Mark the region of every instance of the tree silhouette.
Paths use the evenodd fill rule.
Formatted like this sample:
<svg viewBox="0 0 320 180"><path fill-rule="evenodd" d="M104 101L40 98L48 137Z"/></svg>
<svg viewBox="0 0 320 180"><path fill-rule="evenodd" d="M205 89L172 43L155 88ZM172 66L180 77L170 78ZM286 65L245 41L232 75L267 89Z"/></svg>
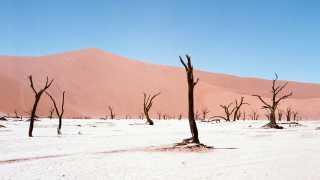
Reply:
<svg viewBox="0 0 320 180"><path fill-rule="evenodd" d="M231 121L231 117L234 112L236 108L232 108L230 107L234 104L232 103L231 103L227 105L220 105L220 107L224 110L225 116L214 116L211 118L219 118L224 119L224 120L229 122Z"/></svg>
<svg viewBox="0 0 320 180"><path fill-rule="evenodd" d="M35 99L31 113L29 129L29 130L28 134L30 138L31 137L33 136L32 132L33 133L34 122L35 120L37 107L39 102L42 95L52 84L54 80L49 81L48 76L46 79L46 83L44 87L38 91L35 89L33 81L32 75L31 75L28 77L30 82L30 86L32 89L34 93Z"/></svg>
<svg viewBox="0 0 320 180"><path fill-rule="evenodd" d="M191 58L188 54L187 56L186 54L187 62L186 64L180 55L180 58L179 56L181 64L184 66L187 75L188 91L188 112L189 124L192 136L193 137L183 140L188 143L190 142L199 144L200 143L198 135L198 131L195 119L194 108L194 88L197 84L199 81L199 79L194 80L193 71L193 67L191 62Z"/></svg>
<svg viewBox="0 0 320 180"><path fill-rule="evenodd" d="M145 93L143 93L144 97L144 105L143 103L144 107L143 105L144 113L145 115L147 120L147 124L152 125L154 125L154 123L151 119L149 115L149 112L153 104L154 99L159 95L160 95L160 91L159 93L152 95L148 95Z"/></svg>
<svg viewBox="0 0 320 180"><path fill-rule="evenodd" d="M281 101L286 99L293 95L293 93L291 92L282 96L278 97L279 93L284 90L285 87L287 86L288 82L280 86L277 85L278 76L275 72L275 78L272 83L272 94L271 103L269 104L259 95L252 95L258 98L262 103L263 104L262 109L264 109L268 110L270 115L270 119L269 123L264 126L265 127L280 129L284 128L280 126L276 123L276 116L275 114L277 110L278 106Z"/></svg>
<svg viewBox="0 0 320 180"><path fill-rule="evenodd" d="M113 110L112 106L108 106L108 109L110 113L110 119L113 119L111 120L115 119L115 115L116 116Z"/></svg>
<svg viewBox="0 0 320 180"><path fill-rule="evenodd" d="M61 110L60 112L58 108L55 100L49 92L46 92L46 93L50 98L54 106L55 110L56 113L59 119L59 124L57 130L58 135L61 135L62 122L62 118L64 113L64 109L65 95L65 91L63 91L62 98L61 106Z"/></svg>
<svg viewBox="0 0 320 180"><path fill-rule="evenodd" d="M235 105L234 109L235 107L233 121L239 120L241 116L240 110L243 104L244 105L248 105L248 103L244 102L244 97L241 97L240 101L238 103L238 100L235 100Z"/></svg>

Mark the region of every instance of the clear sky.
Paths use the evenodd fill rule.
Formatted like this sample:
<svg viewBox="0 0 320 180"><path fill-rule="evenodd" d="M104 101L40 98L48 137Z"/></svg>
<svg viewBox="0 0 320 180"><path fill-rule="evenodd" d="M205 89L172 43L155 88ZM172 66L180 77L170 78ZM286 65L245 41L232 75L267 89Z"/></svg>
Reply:
<svg viewBox="0 0 320 180"><path fill-rule="evenodd" d="M320 83L320 1L314 0L125 0L0 0L0 55L42 55L79 49L94 47L131 58L153 63L180 66L178 56L187 53L193 57L194 66L199 69L243 76L268 78L272 78L274 72L278 72L281 79Z"/></svg>

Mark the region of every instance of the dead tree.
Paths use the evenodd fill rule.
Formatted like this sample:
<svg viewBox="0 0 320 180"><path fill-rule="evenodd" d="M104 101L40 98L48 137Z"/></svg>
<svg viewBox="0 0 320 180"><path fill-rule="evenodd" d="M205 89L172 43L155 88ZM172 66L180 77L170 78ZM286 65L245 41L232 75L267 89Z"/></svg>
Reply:
<svg viewBox="0 0 320 180"><path fill-rule="evenodd" d="M166 114L163 114L162 116L163 120L167 120L168 118Z"/></svg>
<svg viewBox="0 0 320 180"><path fill-rule="evenodd" d="M243 120L246 120L247 116L246 118L246 112L244 111L243 110L242 115Z"/></svg>
<svg viewBox="0 0 320 180"><path fill-rule="evenodd" d="M195 114L195 120L199 120L200 118L200 114L198 110L197 110Z"/></svg>
<svg viewBox="0 0 320 180"><path fill-rule="evenodd" d="M240 120L242 115L242 112L240 111L237 113L236 120Z"/></svg>
<svg viewBox="0 0 320 180"><path fill-rule="evenodd" d="M52 107L49 111L49 119L52 119L53 117L53 112L56 110L53 108Z"/></svg>
<svg viewBox="0 0 320 180"><path fill-rule="evenodd" d="M20 118L16 110L14 110L15 116L15 118Z"/></svg>
<svg viewBox="0 0 320 180"><path fill-rule="evenodd" d="M144 120L144 113L140 113L139 118L140 120Z"/></svg>
<svg viewBox="0 0 320 180"><path fill-rule="evenodd" d="M223 119L228 122L232 121L231 120L231 117L233 114L236 108L232 108L230 107L234 104L232 103L231 103L227 105L220 105L221 108L223 108L225 115L226 116L214 116L210 118L219 118Z"/></svg>
<svg viewBox="0 0 320 180"><path fill-rule="evenodd" d="M244 102L244 97L241 97L240 101L238 103L238 100L235 100L234 114L233 121L239 120L241 115L239 115L241 107L243 106L241 105L248 105L248 103Z"/></svg>
<svg viewBox="0 0 320 180"><path fill-rule="evenodd" d="M61 112L58 108L55 100L50 93L46 92L46 93L50 98L54 106L55 111L57 116L58 116L59 120L59 124L57 130L58 135L61 135L62 121L63 116L64 112L64 108L65 96L65 91L63 91L62 97L61 108Z"/></svg>
<svg viewBox="0 0 320 180"><path fill-rule="evenodd" d="M278 110L278 121L282 121L283 113L283 111L282 110Z"/></svg>
<svg viewBox="0 0 320 180"><path fill-rule="evenodd" d="M113 110L112 106L108 106L108 109L110 113L110 119L113 119L111 120L115 119L115 115L116 116Z"/></svg>
<svg viewBox="0 0 320 180"><path fill-rule="evenodd" d="M19 116L18 112L16 111L18 110L14 110L15 116L15 118L22 120L22 115Z"/></svg>
<svg viewBox="0 0 320 180"><path fill-rule="evenodd" d="M144 97L144 102L143 107L145 116L147 121L146 123L149 125L154 125L154 123L151 119L149 115L149 112L153 104L154 99L161 94L160 91L159 93L152 95L148 95L145 93L143 93Z"/></svg>
<svg viewBox="0 0 320 180"><path fill-rule="evenodd" d="M201 110L202 116L202 120L204 120L208 117L206 116L211 112L207 109L209 108L205 108Z"/></svg>
<svg viewBox="0 0 320 180"><path fill-rule="evenodd" d="M188 54L187 56L186 54L187 62L186 64L182 58L183 57L179 57L180 59L180 61L184 67L187 75L188 91L188 112L189 124L192 136L193 137L184 140L184 142L189 143L195 143L200 144L199 138L198 135L198 131L195 119L194 108L194 88L197 84L199 81L199 79L194 80L193 71L193 67L191 62L191 58Z"/></svg>
<svg viewBox="0 0 320 180"><path fill-rule="evenodd" d="M292 111L292 109L291 108L287 108L286 111L286 119L289 123L291 121Z"/></svg>
<svg viewBox="0 0 320 180"><path fill-rule="evenodd" d="M293 95L293 93L291 92L280 97L279 98L277 97L282 90L287 86L288 82L280 86L277 86L276 83L278 79L278 75L276 73L275 75L275 79L273 80L272 87L272 93L271 104L269 104L259 95L252 95L258 98L263 104L262 109L265 109L269 111L270 117L270 122L264 126L267 127L279 129L281 129L284 127L279 126L276 122L276 115L275 115L279 104L281 101L286 99Z"/></svg>
<svg viewBox="0 0 320 180"><path fill-rule="evenodd" d="M257 111L253 111L251 115L251 119L254 120L258 120L259 119L259 115Z"/></svg>
<svg viewBox="0 0 320 180"><path fill-rule="evenodd" d="M34 93L35 97L35 99L31 113L29 129L29 134L28 132L29 137L31 137L33 136L32 131L33 133L34 122L35 120L37 107L41 97L44 92L52 85L53 81L53 78L50 82L47 76L46 81L46 83L44 87L38 91L35 89L32 76L31 74L29 77L30 84L30 88L31 87Z"/></svg>
<svg viewBox="0 0 320 180"><path fill-rule="evenodd" d="M298 114L300 114L296 111L293 111L292 115L293 113L293 121L297 121L298 119Z"/></svg>
<svg viewBox="0 0 320 180"><path fill-rule="evenodd" d="M159 111L157 114L158 116L158 120L161 120L162 115Z"/></svg>

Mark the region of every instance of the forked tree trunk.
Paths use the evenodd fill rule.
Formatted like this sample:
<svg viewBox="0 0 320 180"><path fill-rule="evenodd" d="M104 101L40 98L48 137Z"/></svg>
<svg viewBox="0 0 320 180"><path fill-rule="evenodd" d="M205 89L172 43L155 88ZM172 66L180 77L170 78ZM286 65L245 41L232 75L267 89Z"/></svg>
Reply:
<svg viewBox="0 0 320 180"><path fill-rule="evenodd" d="M193 73L193 67L191 62L191 58L188 54L187 56L186 54L187 62L186 64L181 57L179 57L182 64L185 68L187 74L188 90L188 112L189 124L192 136L191 138L186 140L186 141L194 143L200 143L198 135L198 131L195 119L194 108L194 88L197 84L199 80L198 78L195 82L194 80Z"/></svg>
<svg viewBox="0 0 320 180"><path fill-rule="evenodd" d="M154 125L154 123L151 119L149 115L149 112L153 104L153 100L159 95L160 95L160 92L156 94L151 96L152 95L147 95L146 93L142 94L144 95L144 105L143 103L144 107L143 105L144 114L146 117L148 126L149 125Z"/></svg>
<svg viewBox="0 0 320 180"><path fill-rule="evenodd" d="M61 105L61 111L59 111L59 110L56 103L55 99L52 97L50 93L46 92L46 93L50 98L53 104L57 115L59 119L59 122L57 130L57 134L60 135L61 135L62 121L63 116L64 112L64 108L65 96L65 91L63 91L63 93Z"/></svg>
<svg viewBox="0 0 320 180"><path fill-rule="evenodd" d="M286 83L281 86L277 86L276 83L278 79L278 75L276 74L274 75L276 76L274 80L273 79L272 88L272 96L271 103L269 104L259 95L252 95L258 98L263 104L262 108L268 110L270 114L270 119L269 123L264 126L267 127L279 129L281 129L284 128L276 124L276 112L278 108L279 103L283 100L284 100L288 98L293 94L292 92L284 95L278 98L279 93L284 90L288 83Z"/></svg>
<svg viewBox="0 0 320 180"><path fill-rule="evenodd" d="M37 107L41 97L44 92L50 87L53 82L53 80L52 80L49 82L48 76L46 79L46 83L43 89L36 91L36 89L35 89L32 77L32 75L30 75L29 78L30 83L30 87L31 87L34 93L35 97L35 99L31 113L29 129L28 133L29 137L32 137L33 135L34 122L35 120Z"/></svg>

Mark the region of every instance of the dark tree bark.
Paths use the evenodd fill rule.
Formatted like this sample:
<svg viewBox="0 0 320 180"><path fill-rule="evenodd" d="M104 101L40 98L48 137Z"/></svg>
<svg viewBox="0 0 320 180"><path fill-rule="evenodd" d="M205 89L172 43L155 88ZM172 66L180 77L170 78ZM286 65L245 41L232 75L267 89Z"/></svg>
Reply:
<svg viewBox="0 0 320 180"><path fill-rule="evenodd" d="M293 111L293 121L297 121L298 119L298 114L300 114L296 111Z"/></svg>
<svg viewBox="0 0 320 180"><path fill-rule="evenodd" d="M30 83L30 87L31 87L34 93L35 97L35 99L31 113L29 129L29 130L28 134L30 138L31 137L33 136L32 132L33 133L34 122L35 120L37 107L41 97L44 92L50 87L53 82L53 78L50 82L47 76L46 81L46 83L44 87L40 90L38 91L35 89L32 77L32 75L30 75L29 78Z"/></svg>
<svg viewBox="0 0 320 180"><path fill-rule="evenodd" d="M108 107L110 114L110 119L113 119L111 120L115 119L115 115L116 116L113 110L112 106L108 106Z"/></svg>
<svg viewBox="0 0 320 180"><path fill-rule="evenodd" d="M139 115L139 119L144 120L144 113L142 113Z"/></svg>
<svg viewBox="0 0 320 180"><path fill-rule="evenodd" d="M184 67L187 75L188 89L188 112L189 124L192 136L191 138L185 140L186 142L190 142L200 144L199 138L198 135L198 131L195 119L194 108L194 88L197 84L199 80L198 77L195 81L194 79L193 72L193 67L191 62L191 58L188 54L187 56L186 54L187 62L186 64L182 58L183 57L179 57L180 59L180 61Z"/></svg>
<svg viewBox="0 0 320 180"><path fill-rule="evenodd" d="M202 120L204 120L208 117L206 116L211 112L207 109L209 108L204 108L204 110L203 108L201 112L202 114Z"/></svg>
<svg viewBox="0 0 320 180"><path fill-rule="evenodd" d="M160 91L159 93L152 95L148 95L145 93L143 93L144 97L144 102L143 106L144 114L146 118L148 126L149 125L154 125L154 123L150 117L149 114L149 112L153 104L154 99L158 96L160 95Z"/></svg>
<svg viewBox="0 0 320 180"><path fill-rule="evenodd" d="M229 122L231 121L231 117L233 114L236 108L235 107L231 109L231 106L234 104L232 103L231 103L227 105L220 105L220 107L224 109L225 115L226 116L214 116L211 118L219 118L224 119L224 120Z"/></svg>
<svg viewBox="0 0 320 180"><path fill-rule="evenodd" d="M244 110L242 114L243 120L246 120L247 116L246 118L246 112Z"/></svg>
<svg viewBox="0 0 320 180"><path fill-rule="evenodd" d="M63 116L64 112L64 108L65 96L65 91L63 91L62 97L61 110L60 112L58 108L55 100L50 93L46 92L46 93L50 98L54 106L55 110L56 113L59 119L59 124L57 130L57 134L60 135L61 135L62 121Z"/></svg>
<svg viewBox="0 0 320 180"><path fill-rule="evenodd" d="M18 112L16 111L18 110L14 110L15 116L15 118L22 120L22 115L19 116Z"/></svg>
<svg viewBox="0 0 320 180"><path fill-rule="evenodd" d="M238 100L235 100L235 107L233 121L239 120L241 115L239 115L241 107L243 106L241 105L248 105L248 103L244 102L244 97L241 97L240 101L238 103Z"/></svg>
<svg viewBox="0 0 320 180"><path fill-rule="evenodd" d="M54 108L51 108L49 112L49 119L52 119L53 118L53 114L55 110Z"/></svg>
<svg viewBox="0 0 320 180"><path fill-rule="evenodd" d="M178 119L179 120L183 119L182 118L182 114L179 114Z"/></svg>
<svg viewBox="0 0 320 180"><path fill-rule="evenodd" d="M292 111L292 109L291 108L287 108L286 111L286 119L289 123L291 121Z"/></svg>
<svg viewBox="0 0 320 180"><path fill-rule="evenodd" d="M277 86L276 83L278 79L278 75L276 73L275 75L275 79L273 80L272 87L272 93L271 104L269 104L259 95L252 95L258 98L263 104L262 109L265 109L269 111L270 117L270 122L264 127L277 128L275 129L280 129L284 128L280 126L276 123L276 115L275 115L279 104L281 101L286 99L293 95L293 93L291 92L280 97L279 98L277 97L282 90L287 86L288 82L280 86Z"/></svg>
<svg viewBox="0 0 320 180"><path fill-rule="evenodd" d="M19 116L16 110L14 110L15 116L15 118L19 118Z"/></svg>
<svg viewBox="0 0 320 180"><path fill-rule="evenodd" d="M240 111L237 113L236 120L240 120L242 115L242 112Z"/></svg>
<svg viewBox="0 0 320 180"><path fill-rule="evenodd" d="M159 111L157 114L158 114L158 120L161 120L162 115Z"/></svg>
<svg viewBox="0 0 320 180"><path fill-rule="evenodd" d="M258 120L259 118L259 113L258 115L257 111L253 111L251 115L251 119L254 120Z"/></svg>
<svg viewBox="0 0 320 180"><path fill-rule="evenodd" d="M167 120L168 119L166 114L163 114L162 116L163 120Z"/></svg>

